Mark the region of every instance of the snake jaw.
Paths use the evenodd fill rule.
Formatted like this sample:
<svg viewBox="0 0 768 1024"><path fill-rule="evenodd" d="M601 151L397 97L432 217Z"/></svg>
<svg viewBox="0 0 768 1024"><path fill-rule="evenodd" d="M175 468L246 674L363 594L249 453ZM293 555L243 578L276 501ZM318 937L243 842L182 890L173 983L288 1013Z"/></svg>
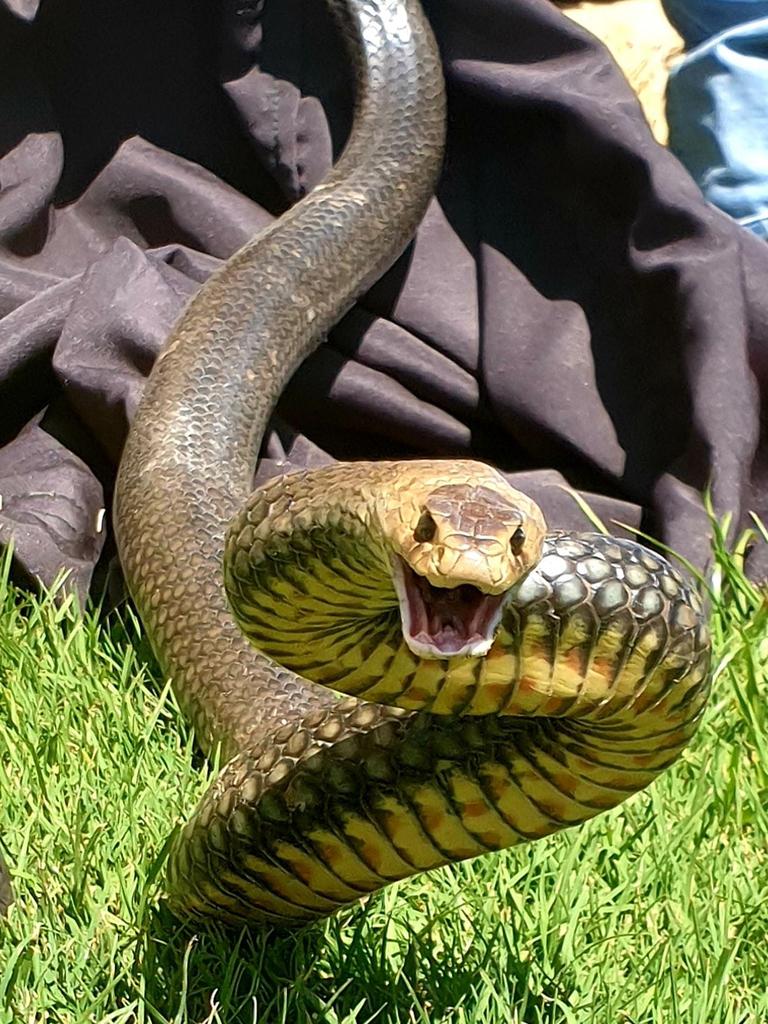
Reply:
<svg viewBox="0 0 768 1024"><path fill-rule="evenodd" d="M393 555L391 559L393 581L399 602L403 636L408 647L418 658L437 659L461 656L482 657L491 649L502 614L507 592L499 594L487 594L469 584L448 588L436 587L415 571L399 556Z"/></svg>

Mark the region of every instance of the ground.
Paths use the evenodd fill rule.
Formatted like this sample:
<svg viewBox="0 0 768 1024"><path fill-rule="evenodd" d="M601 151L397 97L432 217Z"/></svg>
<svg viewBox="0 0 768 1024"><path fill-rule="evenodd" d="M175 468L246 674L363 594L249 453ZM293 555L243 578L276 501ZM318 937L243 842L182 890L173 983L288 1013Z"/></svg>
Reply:
<svg viewBox="0 0 768 1024"><path fill-rule="evenodd" d="M768 1019L764 964L768 930L768 745L766 738L768 666L768 604L763 591L744 579L740 546L728 555L720 534L715 541L718 563L710 582L716 657L713 695L703 726L680 761L646 791L581 828L533 844L401 883L331 921L290 935L264 930L247 934L182 929L162 905L162 856L166 838L206 786L212 772L199 757L170 695L163 691L135 623L76 610L17 591L0 575L0 787L7 796L0 811L0 838L15 872L18 899L0 933L0 1024L95 1024L224 1022L484 1024L758 1024Z"/></svg>

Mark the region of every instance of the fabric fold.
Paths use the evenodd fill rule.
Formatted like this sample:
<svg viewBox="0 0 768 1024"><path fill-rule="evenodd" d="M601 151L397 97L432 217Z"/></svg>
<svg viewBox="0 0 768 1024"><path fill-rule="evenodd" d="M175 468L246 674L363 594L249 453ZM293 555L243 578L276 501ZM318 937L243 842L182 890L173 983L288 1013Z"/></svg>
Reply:
<svg viewBox="0 0 768 1024"><path fill-rule="evenodd" d="M708 205L677 160L654 141L632 92L602 45L544 0L424 0L444 57L449 99L447 155L439 189L413 244L297 373L282 397L264 441L257 479L341 458L477 457L492 462L540 500L552 527L591 528L569 488L577 488L604 521L652 532L701 568L709 555L709 525L700 494L710 486L718 515L732 512L735 531L768 512L764 439L768 338L768 250ZM317 182L343 146L352 116L352 84L341 43L325 5L309 0L228 2L190 7L186 0L126 5L119 0L67 0L41 5L0 0L0 94L5 98L0 161L0 539L14 541L17 562L26 574L50 582L64 567L82 595L111 548L108 510L116 463L146 376L184 302L219 264ZM765 549L757 547L749 568L758 577L768 572Z"/></svg>

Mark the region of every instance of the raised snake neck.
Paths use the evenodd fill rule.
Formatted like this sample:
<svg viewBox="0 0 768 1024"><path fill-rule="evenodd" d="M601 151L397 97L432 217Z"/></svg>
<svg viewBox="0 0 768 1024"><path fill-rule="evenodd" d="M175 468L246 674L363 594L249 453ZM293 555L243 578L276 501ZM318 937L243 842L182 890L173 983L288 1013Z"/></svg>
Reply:
<svg viewBox="0 0 768 1024"><path fill-rule="evenodd" d="M204 746L223 740L234 749L286 722L288 701L293 715L334 704L333 699L307 688L300 680L281 679L282 689L258 688L258 721L253 710L257 681L274 670L244 642L233 621L221 587L224 527L250 494L256 454L272 407L294 371L362 292L387 269L411 238L432 193L442 157L444 130L444 96L441 70L432 35L416 0L332 0L331 5L344 28L357 69L357 110L346 151L325 181L271 227L248 243L205 283L186 309L150 376L123 454L117 482L115 524L121 559L130 589L163 667L167 670Z"/></svg>
<svg viewBox="0 0 768 1024"><path fill-rule="evenodd" d="M638 615L618 659L634 651L661 664L672 644L685 641L685 653L638 688L637 716L617 722L592 721L585 729L553 719L441 718L338 697L301 679L250 647L233 621L221 583L225 528L248 498L256 453L271 409L291 374L353 302L398 256L414 232L432 192L441 161L444 127L443 83L434 41L416 0L328 0L350 43L357 73L357 107L351 138L339 162L323 184L237 253L200 290L184 312L151 375L129 436L118 475L114 525L128 585L160 661L205 749L221 744L229 762L173 845L168 874L172 905L181 912L233 921L264 918L294 922L317 916L415 871L541 835L588 818L646 784L672 760L694 729L706 692L706 641L695 621L658 641L648 654ZM614 577L641 556L633 546L585 545L577 539L552 538L549 557L597 560ZM558 599L555 577L535 616L523 617L519 636L548 633ZM663 612L675 623L695 599L659 560L657 577L676 589ZM536 717L557 709L550 694L539 708L522 708ZM593 646L605 632L599 614Z"/></svg>

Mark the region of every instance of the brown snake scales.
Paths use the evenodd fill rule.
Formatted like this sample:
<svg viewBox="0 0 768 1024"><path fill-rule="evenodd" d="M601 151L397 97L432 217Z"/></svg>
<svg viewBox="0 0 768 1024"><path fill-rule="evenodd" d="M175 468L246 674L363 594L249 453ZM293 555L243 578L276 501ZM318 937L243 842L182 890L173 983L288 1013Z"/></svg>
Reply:
<svg viewBox="0 0 768 1024"><path fill-rule="evenodd" d="M487 465L449 461L344 465L282 477L250 496L255 459L269 414L289 377L353 303L397 258L412 237L434 188L442 157L445 115L442 74L436 47L417 0L329 0L357 69L357 104L352 133L339 163L319 187L229 259L189 303L148 381L120 466L114 520L128 586L157 654L205 750L222 745L227 765L173 843L167 876L171 903L182 914L226 920L304 922L415 872L540 837L586 820L647 785L675 759L696 728L707 696L709 643L698 595L664 559L635 543L594 534L547 533L539 509Z"/></svg>

